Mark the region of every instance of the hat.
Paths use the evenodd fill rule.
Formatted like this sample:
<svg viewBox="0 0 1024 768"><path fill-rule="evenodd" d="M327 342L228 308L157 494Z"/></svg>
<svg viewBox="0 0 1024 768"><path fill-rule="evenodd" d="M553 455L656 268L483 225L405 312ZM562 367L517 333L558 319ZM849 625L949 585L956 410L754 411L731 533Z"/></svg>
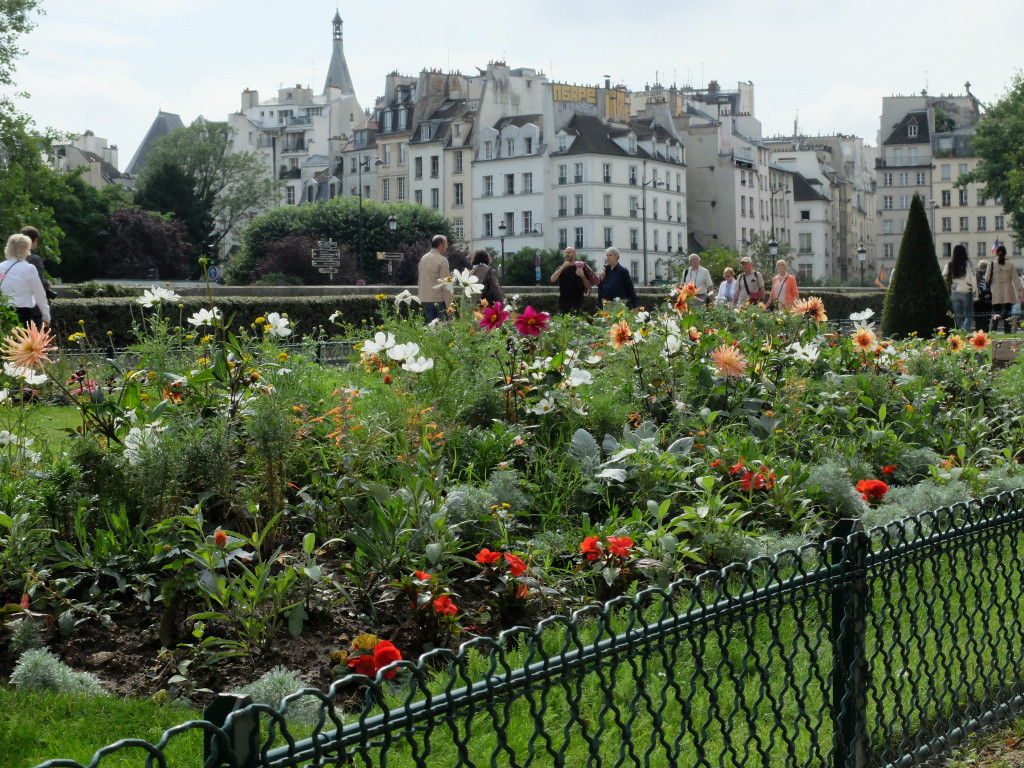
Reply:
<svg viewBox="0 0 1024 768"><path fill-rule="evenodd" d="M752 265L752 259L748 256L744 256L740 259L740 263L751 263Z"/></svg>

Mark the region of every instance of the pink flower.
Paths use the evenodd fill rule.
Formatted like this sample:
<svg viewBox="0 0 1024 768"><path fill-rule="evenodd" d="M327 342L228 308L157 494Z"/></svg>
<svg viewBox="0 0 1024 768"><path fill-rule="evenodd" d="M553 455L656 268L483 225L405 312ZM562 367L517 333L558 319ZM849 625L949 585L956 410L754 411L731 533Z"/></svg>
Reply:
<svg viewBox="0 0 1024 768"><path fill-rule="evenodd" d="M507 320L509 316L509 312L503 309L501 302L497 302L492 306L486 307L483 311L483 317L479 323L479 326L488 332L500 328Z"/></svg>
<svg viewBox="0 0 1024 768"><path fill-rule="evenodd" d="M527 306L523 312L516 317L515 324L520 334L524 336L539 336L541 331L546 329L548 321L550 316L546 313L542 312L539 313L530 306Z"/></svg>

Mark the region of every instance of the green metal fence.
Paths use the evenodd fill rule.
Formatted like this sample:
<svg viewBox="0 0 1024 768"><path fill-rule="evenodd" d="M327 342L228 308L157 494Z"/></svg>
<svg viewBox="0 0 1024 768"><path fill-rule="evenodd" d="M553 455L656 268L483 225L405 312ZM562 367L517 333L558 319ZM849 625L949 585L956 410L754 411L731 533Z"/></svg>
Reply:
<svg viewBox="0 0 1024 768"><path fill-rule="evenodd" d="M1024 633L1019 606L1024 588L1024 491L1016 491L910 518L896 525L864 532L856 522L842 521L830 541L674 584L668 591L653 590L488 638L475 639L454 652L436 651L415 662L400 662L399 683L354 678L337 681L326 693L309 688L286 698L277 709L225 694L207 710L207 721L186 723L168 731L157 745L125 740L99 751L88 766L107 766L111 756L142 749L146 765L273 768L308 766L756 766L910 766L943 754L970 734L1008 719L1024 705L1020 656ZM300 722L295 708L312 699L313 722ZM43 766L81 768L79 762L52 759Z"/></svg>

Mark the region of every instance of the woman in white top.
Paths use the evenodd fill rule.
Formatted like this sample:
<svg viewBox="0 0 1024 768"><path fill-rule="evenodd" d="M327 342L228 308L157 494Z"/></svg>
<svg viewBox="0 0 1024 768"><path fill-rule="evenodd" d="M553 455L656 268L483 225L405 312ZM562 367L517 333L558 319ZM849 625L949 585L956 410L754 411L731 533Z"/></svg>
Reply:
<svg viewBox="0 0 1024 768"><path fill-rule="evenodd" d="M720 285L716 297L716 304L720 304L735 305L737 297L738 284L734 277L734 271L732 267L725 267L723 274L724 279Z"/></svg>
<svg viewBox="0 0 1024 768"><path fill-rule="evenodd" d="M42 326L48 326L50 321L50 310L43 286L36 268L26 261L31 249L31 241L26 235L16 234L9 237L5 250L6 259L0 265L0 291L9 298L10 303L16 310L20 322L24 324L30 323L33 307L39 307L42 319Z"/></svg>

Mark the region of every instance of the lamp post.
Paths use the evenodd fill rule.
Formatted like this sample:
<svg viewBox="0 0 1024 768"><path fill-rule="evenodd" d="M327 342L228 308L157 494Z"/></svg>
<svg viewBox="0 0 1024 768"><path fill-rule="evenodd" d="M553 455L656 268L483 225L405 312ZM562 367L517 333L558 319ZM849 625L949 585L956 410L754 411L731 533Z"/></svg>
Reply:
<svg viewBox="0 0 1024 768"><path fill-rule="evenodd" d="M768 242L769 254L772 260L772 266L774 266L774 262L778 255L778 243L773 236Z"/></svg>
<svg viewBox="0 0 1024 768"><path fill-rule="evenodd" d="M391 238L393 250L396 246L396 241L398 221L397 217L393 213L388 217L387 222ZM393 261L389 258L388 263L389 277L392 277L392 283L394 282L393 275Z"/></svg>
<svg viewBox="0 0 1024 768"><path fill-rule="evenodd" d="M500 276L503 280L505 276L505 247L504 242L506 234L507 228L506 224L503 221L498 227L501 249Z"/></svg>
<svg viewBox="0 0 1024 768"><path fill-rule="evenodd" d="M860 263L861 281L861 287L864 287L864 269L866 257L866 249L862 243L857 249L858 259Z"/></svg>
<svg viewBox="0 0 1024 768"><path fill-rule="evenodd" d="M359 213L359 244L358 259L361 266L365 257L364 250L364 227L363 204L363 187L361 178L364 168L369 173L371 161L374 161L374 166L377 167L383 165L383 161L375 156L368 156L370 157L360 158L357 163L358 179Z"/></svg>
<svg viewBox="0 0 1024 768"><path fill-rule="evenodd" d="M771 223L771 237L774 241L775 236L774 215L775 215L774 206L774 197L778 194L789 194L790 190L788 186L775 184L769 187L770 195Z"/></svg>
<svg viewBox="0 0 1024 768"><path fill-rule="evenodd" d="M664 183L657 180L656 174L649 180L646 175L647 158L642 161L643 170L641 179L642 195L642 200L641 204L642 216L642 234L643 256L643 285L648 285L648 267L647 265L648 257L647 222L646 201L646 192L648 185L657 188Z"/></svg>

